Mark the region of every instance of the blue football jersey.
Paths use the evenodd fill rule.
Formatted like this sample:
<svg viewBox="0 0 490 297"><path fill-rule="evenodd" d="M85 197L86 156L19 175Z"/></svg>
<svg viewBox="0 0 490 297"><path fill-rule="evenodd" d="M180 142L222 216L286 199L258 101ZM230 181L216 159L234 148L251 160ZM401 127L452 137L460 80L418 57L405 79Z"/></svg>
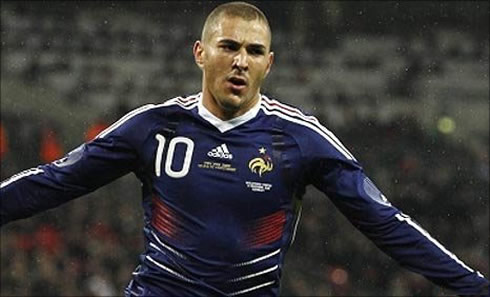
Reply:
<svg viewBox="0 0 490 297"><path fill-rule="evenodd" d="M49 209L92 191L132 171L142 183L144 218L145 250L125 292L126 296L278 296L282 267L287 250L294 238L301 211L301 198L307 185L313 185L327 195L352 224L401 265L461 294L478 294L488 286L488 280L465 264L433 238L415 222L392 205L365 174L356 159L332 133L319 123L315 117L306 115L295 108L262 95L258 103L246 113L229 121L220 120L203 107L200 93L192 96L175 98L158 105L146 105L130 112L98 135L93 141L83 144L58 161L22 172L3 182L1 186L1 224Z"/></svg>

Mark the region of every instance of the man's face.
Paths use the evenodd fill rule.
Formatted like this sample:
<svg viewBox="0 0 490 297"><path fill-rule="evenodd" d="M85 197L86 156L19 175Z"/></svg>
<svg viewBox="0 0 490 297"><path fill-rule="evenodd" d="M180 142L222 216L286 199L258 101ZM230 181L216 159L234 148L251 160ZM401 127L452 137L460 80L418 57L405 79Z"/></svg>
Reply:
<svg viewBox="0 0 490 297"><path fill-rule="evenodd" d="M222 118L232 117L241 115L254 105L259 98L260 88L264 79L269 72L273 59L273 54L270 50L270 33L266 24L258 20L247 21L239 17L231 17L221 16L211 27L203 41L197 41L193 48L196 62L203 71L203 94L206 106L216 115Z"/></svg>

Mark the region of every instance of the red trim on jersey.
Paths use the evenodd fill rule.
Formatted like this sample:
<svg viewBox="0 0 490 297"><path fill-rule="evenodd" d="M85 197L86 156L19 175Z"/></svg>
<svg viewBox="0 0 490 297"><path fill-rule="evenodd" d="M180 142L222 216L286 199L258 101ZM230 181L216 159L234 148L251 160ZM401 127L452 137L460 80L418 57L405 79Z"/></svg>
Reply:
<svg viewBox="0 0 490 297"><path fill-rule="evenodd" d="M183 105L186 107L187 107L198 102L198 99L196 98L177 98L175 99L176 103Z"/></svg>
<svg viewBox="0 0 490 297"><path fill-rule="evenodd" d="M162 200L156 196L153 196L152 201L152 218L151 222L155 229L167 236L173 239L178 232L177 222L175 214L166 204L164 204Z"/></svg>
<svg viewBox="0 0 490 297"><path fill-rule="evenodd" d="M246 240L247 244L252 247L257 247L271 243L278 240L282 237L286 220L286 215L284 210L281 210L272 214L261 218L253 222L249 231L247 235Z"/></svg>
<svg viewBox="0 0 490 297"><path fill-rule="evenodd" d="M285 105L275 100L263 96L262 98L261 107L264 111L271 112L271 113L276 112L281 115L287 116L299 121L307 123L313 127L306 126L312 129L330 142L340 152L348 159L356 160L355 158L343 144L334 136L332 132L325 127L313 116L306 115L296 108Z"/></svg>
<svg viewBox="0 0 490 297"><path fill-rule="evenodd" d="M318 120L313 116L306 115L303 113L298 109L281 103L275 100L266 97L262 97L262 103L268 107L270 107L270 108L275 106L281 110L277 110L280 111L287 115L294 116L299 116L304 120L313 123L318 123Z"/></svg>

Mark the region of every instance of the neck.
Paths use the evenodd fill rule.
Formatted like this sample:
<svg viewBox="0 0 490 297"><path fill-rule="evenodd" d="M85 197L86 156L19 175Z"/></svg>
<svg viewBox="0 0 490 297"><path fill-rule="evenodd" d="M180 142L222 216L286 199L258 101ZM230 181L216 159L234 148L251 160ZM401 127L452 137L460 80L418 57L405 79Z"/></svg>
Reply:
<svg viewBox="0 0 490 297"><path fill-rule="evenodd" d="M203 88L202 97L202 102L204 107L212 114L223 121L227 121L240 116L244 114L250 110L258 101L261 95L257 94L252 99L237 107L233 106L224 106L223 103L218 100L207 90Z"/></svg>

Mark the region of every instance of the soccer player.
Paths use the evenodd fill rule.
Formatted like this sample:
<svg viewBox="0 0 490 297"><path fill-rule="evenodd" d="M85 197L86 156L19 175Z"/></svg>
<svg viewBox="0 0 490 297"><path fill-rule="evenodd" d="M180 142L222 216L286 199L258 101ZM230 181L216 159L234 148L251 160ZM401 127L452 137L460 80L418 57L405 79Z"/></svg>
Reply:
<svg viewBox="0 0 490 297"><path fill-rule="evenodd" d="M487 295L489 282L440 244L408 216L393 206L366 175L356 159L335 136L313 117L304 114L297 109L261 94L260 88L271 68L274 56L271 50L271 33L267 19L255 6L240 1L219 5L206 19L200 41L196 41L193 48L195 62L202 71L202 92L188 97L178 97L157 105L149 104L130 112L98 135L95 139L82 145L60 160L15 175L1 184L1 224L27 217L69 201L92 191L129 172L134 172L141 181L143 194L145 249L124 293L128 296L277 296L284 258L294 236L301 209L299 201L307 185L312 184L326 194L349 220L381 249L403 266L461 295Z"/></svg>

